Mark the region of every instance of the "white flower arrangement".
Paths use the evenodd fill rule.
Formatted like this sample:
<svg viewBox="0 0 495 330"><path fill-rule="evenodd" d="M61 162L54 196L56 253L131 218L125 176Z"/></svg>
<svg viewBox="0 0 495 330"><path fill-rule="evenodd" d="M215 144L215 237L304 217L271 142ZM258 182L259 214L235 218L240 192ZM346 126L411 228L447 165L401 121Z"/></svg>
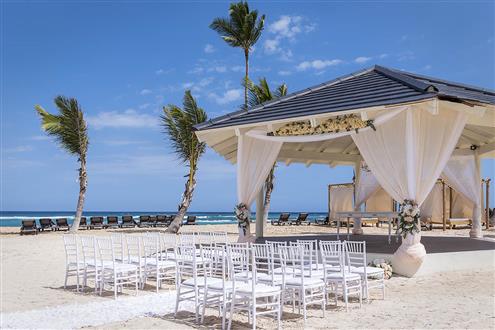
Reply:
<svg viewBox="0 0 495 330"><path fill-rule="evenodd" d="M392 276L393 270L390 261L383 259L375 259L368 265L375 267L381 268L384 269L384 273L385 279L390 279Z"/></svg>
<svg viewBox="0 0 495 330"><path fill-rule="evenodd" d="M360 117L355 114L350 114L348 115L338 116L326 120L314 127L312 127L310 121L298 121L289 123L277 130L273 135L278 136L287 136L310 135L333 133L338 133L344 131L350 131L355 130L357 133L360 128L370 127L374 129L373 120L369 120L363 121Z"/></svg>
<svg viewBox="0 0 495 330"><path fill-rule="evenodd" d="M410 200L404 200L400 207L399 218L399 230L401 235L405 238L409 234L417 233L420 232L419 220L420 216L420 210L418 206L414 201Z"/></svg>
<svg viewBox="0 0 495 330"><path fill-rule="evenodd" d="M238 221L238 227L242 229L245 236L247 232L247 226L248 228L251 216L251 215L250 211L246 204L242 203L238 203L240 204L236 205L234 210L236 217Z"/></svg>

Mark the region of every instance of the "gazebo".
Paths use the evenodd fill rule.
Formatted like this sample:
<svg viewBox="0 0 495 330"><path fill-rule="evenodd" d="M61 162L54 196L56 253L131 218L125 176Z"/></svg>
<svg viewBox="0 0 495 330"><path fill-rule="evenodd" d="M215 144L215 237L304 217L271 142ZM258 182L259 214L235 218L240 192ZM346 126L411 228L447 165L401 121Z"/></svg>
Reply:
<svg viewBox="0 0 495 330"><path fill-rule="evenodd" d="M250 206L257 197L256 235L263 236L263 184L274 162L295 163L355 166L357 185L364 165L369 171L367 184L375 182L397 201L405 205L421 205L440 177L474 203L473 222L470 237L482 238L481 221L480 158L495 156L495 92L485 89L379 66L373 67L347 75L260 105L247 110L241 110L210 120L195 127L198 138L237 167L237 202ZM419 232L409 232L392 259L395 270L406 275L413 275L426 255ZM240 240L249 240L250 231L240 231ZM360 220L356 219L353 233L361 233Z"/></svg>

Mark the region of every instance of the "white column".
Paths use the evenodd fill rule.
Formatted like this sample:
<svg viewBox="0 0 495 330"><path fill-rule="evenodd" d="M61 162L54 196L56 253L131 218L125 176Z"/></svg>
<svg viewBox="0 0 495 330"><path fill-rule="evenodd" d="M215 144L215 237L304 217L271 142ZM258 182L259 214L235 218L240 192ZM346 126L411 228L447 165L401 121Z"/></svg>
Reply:
<svg viewBox="0 0 495 330"><path fill-rule="evenodd" d="M264 235L264 229L265 225L263 217L264 213L264 188L262 187L259 192L257 196L256 203L256 238L262 238Z"/></svg>
<svg viewBox="0 0 495 330"><path fill-rule="evenodd" d="M481 238L482 236L481 220L482 212L481 213L482 207L481 203L482 197L481 172L481 165L478 148L474 152L475 165L476 173L476 178L478 178L478 192L480 195L479 199L480 203L474 206L473 214L472 225L470 232L470 238Z"/></svg>
<svg viewBox="0 0 495 330"><path fill-rule="evenodd" d="M361 161L359 161L355 163L355 167L354 171L355 173L354 188L354 203L355 211L359 211L360 207L356 206L356 186L360 183L361 177ZM352 234L357 235L362 235L363 233L361 218L355 218L353 224Z"/></svg>

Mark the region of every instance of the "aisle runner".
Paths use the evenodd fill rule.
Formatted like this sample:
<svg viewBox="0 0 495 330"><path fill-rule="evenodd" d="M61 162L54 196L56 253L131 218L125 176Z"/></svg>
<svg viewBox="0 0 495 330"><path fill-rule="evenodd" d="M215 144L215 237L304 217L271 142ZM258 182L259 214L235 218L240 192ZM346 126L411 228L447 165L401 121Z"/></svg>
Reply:
<svg viewBox="0 0 495 330"><path fill-rule="evenodd" d="M101 302L95 302L80 304L63 305L22 312L2 313L0 316L1 322L0 327L3 329L7 328L24 329L49 328L52 329L71 329L89 326L98 326L114 322L121 322L138 317L149 315L162 315L173 313L175 308L176 292L172 291L170 292L155 294L148 294L141 296L108 300ZM180 304L180 310L195 310L192 303L185 302Z"/></svg>

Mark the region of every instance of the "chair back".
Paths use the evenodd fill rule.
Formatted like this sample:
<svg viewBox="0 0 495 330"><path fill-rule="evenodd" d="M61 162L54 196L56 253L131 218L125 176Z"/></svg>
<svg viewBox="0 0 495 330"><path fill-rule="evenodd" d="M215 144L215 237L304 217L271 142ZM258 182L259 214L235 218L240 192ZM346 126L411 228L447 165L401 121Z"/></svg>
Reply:
<svg viewBox="0 0 495 330"><path fill-rule="evenodd" d="M186 224L190 225L191 224L195 224L196 222L196 216L193 216L191 215L187 217Z"/></svg>
<svg viewBox="0 0 495 330"><path fill-rule="evenodd" d="M345 260L348 265L352 267L367 267L366 248L366 241L345 241L345 251L346 257L345 255L346 260Z"/></svg>
<svg viewBox="0 0 495 330"><path fill-rule="evenodd" d="M40 218L39 220L41 228L42 227L51 227L53 224L52 220L49 218Z"/></svg>
<svg viewBox="0 0 495 330"><path fill-rule="evenodd" d="M290 214L291 213L281 213L279 217L279 221L282 222L287 222L289 220Z"/></svg>
<svg viewBox="0 0 495 330"><path fill-rule="evenodd" d="M133 217L130 215L123 215L122 218L122 222L126 224L131 223L135 222L133 221Z"/></svg>
<svg viewBox="0 0 495 330"><path fill-rule="evenodd" d="M27 229L36 228L36 220L22 220L22 227Z"/></svg>
<svg viewBox="0 0 495 330"><path fill-rule="evenodd" d="M124 257L124 238L122 233L112 233L111 236L112 241L116 258L121 261L125 260Z"/></svg>
<svg viewBox="0 0 495 330"><path fill-rule="evenodd" d="M319 266L318 261L318 251L317 247L318 241L316 240L298 240L295 242L290 242L290 245L294 245L301 246L303 247L304 257L305 263L308 269L314 269L318 270Z"/></svg>
<svg viewBox="0 0 495 330"><path fill-rule="evenodd" d="M149 235L144 235L142 238L143 245L144 257L146 261L151 260L155 260L157 265L160 258L160 239L159 235L151 235L147 234Z"/></svg>
<svg viewBox="0 0 495 330"><path fill-rule="evenodd" d="M228 237L226 232L211 232L211 233L213 244L224 244L224 245L228 243Z"/></svg>
<svg viewBox="0 0 495 330"><path fill-rule="evenodd" d="M225 245L220 245L216 246L212 245L210 246L202 246L201 251L202 251L201 256L205 259L210 261L208 264L206 271L206 277L216 277L221 278L224 282L227 274L225 258L226 254L226 249Z"/></svg>
<svg viewBox="0 0 495 330"><path fill-rule="evenodd" d="M142 250L142 240L140 236L136 235L125 235L125 239L127 248L127 259L130 264L132 262L140 264L141 266L143 253Z"/></svg>
<svg viewBox="0 0 495 330"><path fill-rule="evenodd" d="M91 261L95 263L97 259L96 249L95 236L84 235L80 236L81 244L81 254L83 258L82 257L84 263L89 263L87 262Z"/></svg>
<svg viewBox="0 0 495 330"><path fill-rule="evenodd" d="M249 281L251 277L249 275L251 261L250 256L250 249L248 243L235 243L231 244L227 244L227 256L229 268L228 269L229 278L234 281L237 280L244 282Z"/></svg>
<svg viewBox="0 0 495 330"><path fill-rule="evenodd" d="M77 238L78 236L74 234L65 234L63 235L64 247L65 245L66 260L67 264L72 263L79 264L80 260L79 259L79 249L78 242Z"/></svg>
<svg viewBox="0 0 495 330"><path fill-rule="evenodd" d="M280 246L279 249L281 257L282 273L286 276L297 276L301 277L302 284L304 284L304 279L307 275L311 276L311 267L308 268L305 258L305 253L303 245L297 245L292 245L284 246Z"/></svg>
<svg viewBox="0 0 495 330"><path fill-rule="evenodd" d="M116 216L107 216L107 224L118 224L118 217Z"/></svg>
<svg viewBox="0 0 495 330"><path fill-rule="evenodd" d="M344 256L344 243L339 241L320 241L320 248L325 274L328 272L339 272L343 273L350 272L350 267L345 263Z"/></svg>
<svg viewBox="0 0 495 330"><path fill-rule="evenodd" d="M194 246L196 243L196 237L195 233L183 233L179 235L179 244L181 245L185 245Z"/></svg>
<svg viewBox="0 0 495 330"><path fill-rule="evenodd" d="M113 269L115 269L115 255L114 250L113 241L111 237L98 237L96 238L97 248L97 254L100 264L101 267L104 268L103 265L107 266L111 264Z"/></svg>
<svg viewBox="0 0 495 330"><path fill-rule="evenodd" d="M271 245L266 244L250 244L253 250L254 256L254 263L256 266L257 273L258 272L269 274L273 274L273 255Z"/></svg>
<svg viewBox="0 0 495 330"><path fill-rule="evenodd" d="M60 218L56 219L56 222L58 226L68 226L67 218Z"/></svg>

